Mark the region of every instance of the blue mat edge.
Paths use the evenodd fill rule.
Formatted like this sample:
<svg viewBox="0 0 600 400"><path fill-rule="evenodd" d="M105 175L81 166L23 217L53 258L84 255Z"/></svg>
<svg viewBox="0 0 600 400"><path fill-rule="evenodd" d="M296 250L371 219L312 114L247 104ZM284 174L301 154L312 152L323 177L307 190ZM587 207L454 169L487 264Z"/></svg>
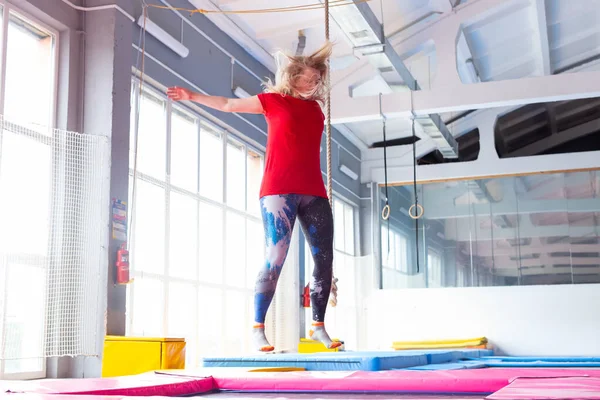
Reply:
<svg viewBox="0 0 600 400"><path fill-rule="evenodd" d="M413 369L429 365L441 365L458 362L462 360L470 359L493 355L493 350L484 349L435 349L431 350L411 350L389 351L306 353L295 353L262 355L243 357L204 357L203 362L203 367L302 367L308 370L333 371L361 370L366 371L379 371L399 369Z"/></svg>

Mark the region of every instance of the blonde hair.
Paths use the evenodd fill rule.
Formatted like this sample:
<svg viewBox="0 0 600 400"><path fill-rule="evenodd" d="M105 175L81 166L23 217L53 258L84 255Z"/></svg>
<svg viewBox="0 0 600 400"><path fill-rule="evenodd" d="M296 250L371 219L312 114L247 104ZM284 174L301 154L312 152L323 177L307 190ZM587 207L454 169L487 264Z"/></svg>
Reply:
<svg viewBox="0 0 600 400"><path fill-rule="evenodd" d="M264 84L266 93L275 93L292 96L297 94L306 99L311 100L315 100L324 103L329 89L327 84L329 72L328 60L332 53L333 44L327 40L324 45L311 54L306 56L291 55L281 52L278 53L275 58L278 66L275 83L272 83L270 79ZM300 93L295 89L294 85L299 76L303 73L306 68L312 68L318 71L320 75L320 81L310 93ZM278 56L282 54L287 62L284 66Z"/></svg>

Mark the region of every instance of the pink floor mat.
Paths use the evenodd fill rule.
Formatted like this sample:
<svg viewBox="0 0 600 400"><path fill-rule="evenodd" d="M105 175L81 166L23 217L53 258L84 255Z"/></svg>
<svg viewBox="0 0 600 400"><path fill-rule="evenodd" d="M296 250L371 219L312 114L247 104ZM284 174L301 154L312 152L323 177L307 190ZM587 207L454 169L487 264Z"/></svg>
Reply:
<svg viewBox="0 0 600 400"><path fill-rule="evenodd" d="M503 388L486 398L490 400L522 400L561 399L600 400L600 378L588 377L564 377L560 378L518 378Z"/></svg>
<svg viewBox="0 0 600 400"><path fill-rule="evenodd" d="M6 381L0 382L0 391L5 392L25 392L43 394L79 394L102 395L133 396L179 396L194 393L202 393L215 389L212 377L191 377L150 373L114 378L66 379L50 379L30 381Z"/></svg>
<svg viewBox="0 0 600 400"><path fill-rule="evenodd" d="M0 381L0 392L15 392L45 394L139 396L181 396L208 392L214 390L277 393L281 396L291 392L340 394L351 392L380 394L391 393L418 393L441 397L445 394L465 395L474 394L493 400L512 398L517 399L547 399L564 397L531 397L537 392L541 396L551 395L555 392L562 396L575 390L588 395L592 389L599 393L600 369L508 368L497 368L470 370L454 370L420 371L404 370L373 372L363 371L334 371L322 372L312 371L290 372L249 372L227 368L205 369L151 373L119 378L22 381ZM42 400L64 400L48 396ZM585 399L600 399L600 397L574 397Z"/></svg>
<svg viewBox="0 0 600 400"><path fill-rule="evenodd" d="M211 394L202 394L198 399L240 400L466 400L485 400L485 397L467 397L447 396L425 395L388 395L366 394L340 394L336 396L329 394L270 394L260 393L250 394L228 393L222 392ZM15 394L0 394L0 400L173 400L173 397L150 397L141 396L129 397L120 396L68 395L24 393L17 393Z"/></svg>
<svg viewBox="0 0 600 400"><path fill-rule="evenodd" d="M6 394L0 394L0 399L3 400L139 400L143 399L148 400L148 398L144 396L136 396L132 397L119 395L115 396L101 395L84 395L62 394L51 394L29 393L10 393ZM172 400L172 397L152 397L152 400Z"/></svg>
<svg viewBox="0 0 600 400"><path fill-rule="evenodd" d="M370 392L452 393L457 394L475 393L490 394L502 389L515 379L521 377L557 377L588 376L600 378L600 370L576 369L542 369L495 368L491 369L438 371L414 371L406 370L371 372L367 371L345 372L319 372L313 371L277 373L247 373L234 376L225 373L221 375L216 370L212 374L217 388L224 390L259 391L283 391Z"/></svg>

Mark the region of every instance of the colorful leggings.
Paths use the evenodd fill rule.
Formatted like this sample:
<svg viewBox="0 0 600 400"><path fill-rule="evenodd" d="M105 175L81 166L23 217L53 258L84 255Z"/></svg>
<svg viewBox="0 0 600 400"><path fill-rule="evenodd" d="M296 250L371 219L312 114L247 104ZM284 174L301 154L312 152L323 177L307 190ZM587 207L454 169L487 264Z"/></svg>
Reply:
<svg viewBox="0 0 600 400"><path fill-rule="evenodd" d="M315 265L310 286L313 321L324 322L325 314L332 282L333 242L333 219L332 212L328 199L314 196L289 194L266 196L260 199L265 236L266 250L266 261L257 278L255 288L255 322L264 323L266 314L275 293L277 283L289 249L293 228L297 216L300 221L302 229L311 249Z"/></svg>

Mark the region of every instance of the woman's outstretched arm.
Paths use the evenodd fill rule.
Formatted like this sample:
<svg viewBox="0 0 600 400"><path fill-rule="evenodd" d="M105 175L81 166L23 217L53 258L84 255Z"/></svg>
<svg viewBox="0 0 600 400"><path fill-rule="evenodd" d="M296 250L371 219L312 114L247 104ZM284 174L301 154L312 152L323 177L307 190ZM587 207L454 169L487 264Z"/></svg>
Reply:
<svg viewBox="0 0 600 400"><path fill-rule="evenodd" d="M194 92L185 88L177 87L171 87L167 89L167 96L174 101L184 101L189 100L211 108L225 112L259 114L263 113L263 108L261 103L257 96L253 96L248 98L228 98L220 96L212 96Z"/></svg>

